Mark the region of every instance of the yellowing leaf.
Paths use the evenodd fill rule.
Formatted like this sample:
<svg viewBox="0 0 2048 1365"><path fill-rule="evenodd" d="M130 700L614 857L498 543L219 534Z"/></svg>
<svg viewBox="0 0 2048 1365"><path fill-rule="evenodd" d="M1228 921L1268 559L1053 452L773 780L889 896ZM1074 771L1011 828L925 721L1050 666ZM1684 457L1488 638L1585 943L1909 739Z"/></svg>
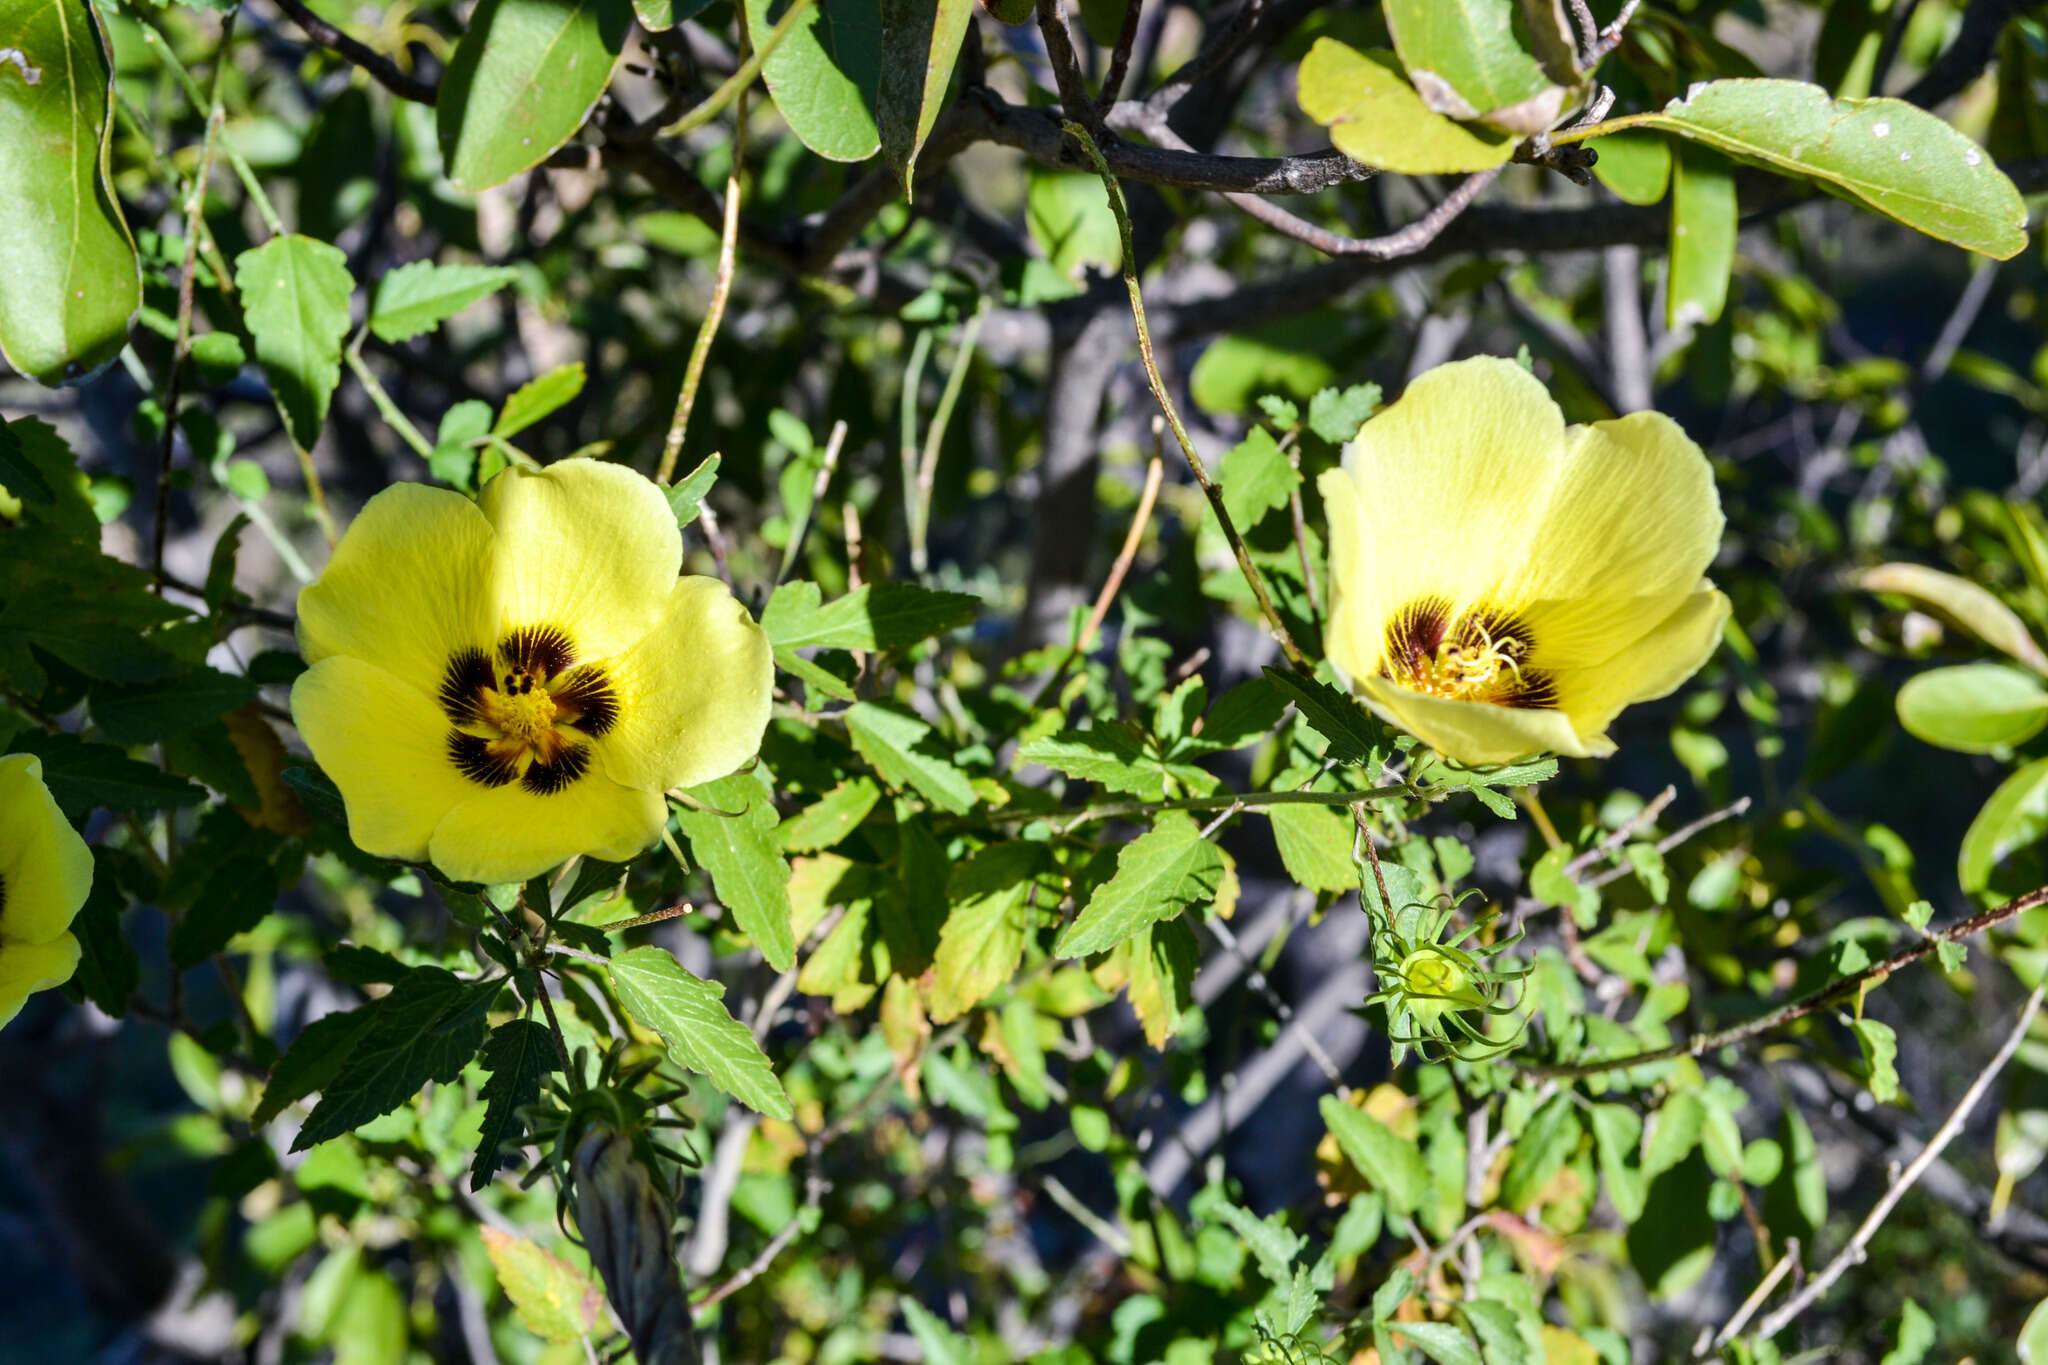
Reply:
<svg viewBox="0 0 2048 1365"><path fill-rule="evenodd" d="M528 1329L549 1342L568 1343L587 1335L597 1326L601 1297L589 1278L578 1269L530 1241L486 1225L478 1229L484 1248L517 1315Z"/></svg>

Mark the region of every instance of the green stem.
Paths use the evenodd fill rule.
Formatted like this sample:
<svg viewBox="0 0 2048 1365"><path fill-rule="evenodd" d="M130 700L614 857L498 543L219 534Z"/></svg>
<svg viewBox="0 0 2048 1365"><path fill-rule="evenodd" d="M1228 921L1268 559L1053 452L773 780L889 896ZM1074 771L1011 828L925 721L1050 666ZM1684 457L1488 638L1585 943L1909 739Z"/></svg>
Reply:
<svg viewBox="0 0 2048 1365"><path fill-rule="evenodd" d="M917 470L916 515L912 538L912 568L921 576L927 569L927 540L931 502L940 448L954 408L964 385L988 305L988 296L984 295L964 326L955 356L931 423L926 432L921 460Z"/></svg>
<svg viewBox="0 0 2048 1365"><path fill-rule="evenodd" d="M1220 488L1213 482L1188 433L1160 375L1142 301L1132 229L1119 184L1087 129L1069 119L1061 124L1064 131L1077 140L1105 185L1108 200L1119 228L1122 257L1122 273L1131 302L1141 356L1149 384L1184 455L1208 499L1241 570L1253 592L1264 620L1291 666L1300 673L1311 674L1314 668L1299 648L1283 622L1239 532L1225 506Z"/></svg>
<svg viewBox="0 0 2048 1365"><path fill-rule="evenodd" d="M274 207L256 179L252 169L230 140L220 146L272 235L285 235L286 230ZM210 103L172 48L168 40L154 24L146 20L143 24L143 42L158 52L183 89L196 110L205 110ZM223 51L220 60L227 60Z"/></svg>
<svg viewBox="0 0 2048 1365"><path fill-rule="evenodd" d="M922 379L932 346L932 329L924 328L917 332L906 364L899 406L901 474L905 516L905 534L910 544L913 567L921 565L924 558L922 535L923 522L918 493L919 445L917 431L918 399Z"/></svg>
<svg viewBox="0 0 2048 1365"><path fill-rule="evenodd" d="M389 424L422 459L430 458L435 449L400 410L360 357L356 345L351 345L342 353L345 363L363 386L380 413Z"/></svg>
<svg viewBox="0 0 2048 1365"><path fill-rule="evenodd" d="M1237 807L1255 809L1286 805L1342 806L1414 796L1414 790L1405 785L1389 785L1370 789L1339 791L1286 791L1231 793L1148 802L1138 800L1100 803L1075 809L1012 811L997 812L989 818L996 824L1010 824L1037 820L1060 821L1073 825L1107 819L1154 814L1169 811L1216 811Z"/></svg>
<svg viewBox="0 0 2048 1365"><path fill-rule="evenodd" d="M815 0L795 0L758 49L724 82L707 98L663 131L667 135L679 136L700 127L715 117L751 85L765 61L809 11Z"/></svg>

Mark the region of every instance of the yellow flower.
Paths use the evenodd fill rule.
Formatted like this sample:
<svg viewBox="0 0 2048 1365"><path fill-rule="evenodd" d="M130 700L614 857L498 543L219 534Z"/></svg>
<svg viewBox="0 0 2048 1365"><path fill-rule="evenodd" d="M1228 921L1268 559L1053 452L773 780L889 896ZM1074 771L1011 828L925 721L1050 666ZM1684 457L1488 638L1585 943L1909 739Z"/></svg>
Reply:
<svg viewBox="0 0 2048 1365"><path fill-rule="evenodd" d="M31 754L0 756L0 1027L14 1018L31 993L61 984L73 976L81 950L69 928L88 895L94 870L90 850L61 813L43 780L40 760Z"/></svg>
<svg viewBox="0 0 2048 1365"><path fill-rule="evenodd" d="M679 577L682 539L659 487L626 467L575 458L537 472L513 469L488 482L475 502L449 490L403 483L374 495L353 523L321 578L298 597L298 637L309 668L294 684L291 710L314 756L341 789L354 842L374 855L432 863L453 880L500 883L529 878L577 854L622 861L646 849L667 819L664 791L729 774L755 754L770 711L771 647L747 611L716 578Z"/></svg>
<svg viewBox="0 0 2048 1365"><path fill-rule="evenodd" d="M1332 664L1373 711L1451 759L1474 765L1503 763L1539 752L1595 757L1614 751L1606 730L1625 705L1670 694L1707 661L1730 613L1727 601L1704 577L1724 524L1709 463L1673 421L1652 411L1570 428L1540 382L1511 360L1476 358L1443 366L1414 381L1401 399L1367 421L1346 449L1342 469L1326 472L1318 483L1328 510L1332 584L1327 649Z"/></svg>

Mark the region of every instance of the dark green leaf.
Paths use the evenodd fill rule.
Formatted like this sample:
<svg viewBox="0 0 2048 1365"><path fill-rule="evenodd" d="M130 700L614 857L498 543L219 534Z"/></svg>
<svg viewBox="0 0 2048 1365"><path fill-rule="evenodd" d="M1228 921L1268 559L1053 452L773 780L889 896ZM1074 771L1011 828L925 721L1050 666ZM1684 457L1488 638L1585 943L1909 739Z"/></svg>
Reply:
<svg viewBox="0 0 2048 1365"><path fill-rule="evenodd" d="M1329 743L1325 757L1345 765L1365 764L1385 743L1382 725L1352 697L1323 681L1269 665L1265 670L1267 678L1294 703L1303 720Z"/></svg>
<svg viewBox="0 0 2048 1365"><path fill-rule="evenodd" d="M90 894L70 928L82 948L74 983L104 1013L117 1018L122 1017L140 982L140 962L135 950L123 931L122 918L131 898L120 888L109 852L103 849L94 849L95 866Z"/></svg>
<svg viewBox="0 0 2048 1365"><path fill-rule="evenodd" d="M903 648L972 622L981 602L968 594L935 591L902 582L862 586L826 605L816 584L801 580L779 586L762 612L760 624L777 651L816 647L864 650Z"/></svg>
<svg viewBox="0 0 2048 1365"><path fill-rule="evenodd" d="M481 1065L490 1075L480 1093L486 1107L470 1178L470 1189L477 1192L489 1184L502 1161L504 1149L518 1143L527 1131L519 1110L538 1101L544 1076L559 1069L559 1060L549 1028L531 1019L514 1019L492 1030L482 1050Z"/></svg>
<svg viewBox="0 0 2048 1365"><path fill-rule="evenodd" d="M411 973L375 1005L375 1018L340 1064L319 1085L322 1096L291 1146L294 1152L341 1135L404 1104L428 1082L451 1083L476 1056L487 1031L486 1013L503 986L502 979L469 983L440 968L421 967Z"/></svg>
<svg viewBox="0 0 2048 1365"><path fill-rule="evenodd" d="M257 689L247 678L203 666L166 681L134 687L97 684L90 690L92 718L107 738L124 746L169 739L213 720L255 699Z"/></svg>
<svg viewBox="0 0 2048 1365"><path fill-rule="evenodd" d="M908 197L915 181L915 161L938 118L962 43L970 28L976 0L881 0L881 54L878 84L877 131L884 157L903 183Z"/></svg>
<svg viewBox="0 0 2048 1365"><path fill-rule="evenodd" d="M122 812L138 813L199 804L206 798L204 789L153 766L132 759L115 746L89 742L69 734L28 733L15 738L13 751L35 753L42 759L46 784L66 816L75 820L98 806Z"/></svg>
<svg viewBox="0 0 2048 1365"><path fill-rule="evenodd" d="M896 789L913 789L942 810L964 815L979 799L968 777L937 748L931 727L915 715L892 704L860 701L846 711L844 719L854 746L887 784Z"/></svg>
<svg viewBox="0 0 2048 1365"><path fill-rule="evenodd" d="M252 857L238 857L217 866L206 879L203 888L176 923L169 938L172 960L180 967L191 967L224 948L234 936L253 928L273 909L278 892L276 871L268 861Z"/></svg>
<svg viewBox="0 0 2048 1365"><path fill-rule="evenodd" d="M474 193L500 184L541 163L580 129L608 85L625 44L633 15L631 0L481 0L450 59L436 106L438 135L449 178L460 189Z"/></svg>

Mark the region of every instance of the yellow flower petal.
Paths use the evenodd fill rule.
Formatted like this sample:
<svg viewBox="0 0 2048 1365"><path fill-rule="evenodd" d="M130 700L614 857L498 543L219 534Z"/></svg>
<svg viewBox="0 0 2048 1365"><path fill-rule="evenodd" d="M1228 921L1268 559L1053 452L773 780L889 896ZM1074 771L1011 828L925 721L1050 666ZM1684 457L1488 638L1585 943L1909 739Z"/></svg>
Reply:
<svg viewBox="0 0 2048 1365"><path fill-rule="evenodd" d="M1373 598L1386 613L1424 596L1442 597L1458 610L1495 592L1505 567L1519 562L1538 529L1564 454L1565 421L1541 382L1514 361L1481 357L1444 365L1413 380L1400 399L1366 422L1345 452L1344 467L1356 484L1359 501L1359 558L1352 569L1371 584ZM1384 631L1385 615L1359 619L1360 635L1374 639Z"/></svg>
<svg viewBox="0 0 2048 1365"><path fill-rule="evenodd" d="M567 632L577 660L605 659L630 647L659 622L681 567L681 533L658 485L626 466L573 458L539 471L511 468L490 481L479 494L478 506L499 534L495 579L501 596L500 631L550 625Z"/></svg>
<svg viewBox="0 0 2048 1365"><path fill-rule="evenodd" d="M0 943L0 1026L4 1026L17 1015L30 994L62 984L75 973L80 956L80 944L68 931L48 943Z"/></svg>
<svg viewBox="0 0 2048 1365"><path fill-rule="evenodd" d="M1485 703L1450 700L1415 692L1378 677L1364 677L1355 684L1366 704L1384 719L1420 739L1445 757L1472 766L1501 764L1545 752L1574 757L1605 756L1615 748L1602 734L1583 739L1563 710L1518 708Z"/></svg>
<svg viewBox="0 0 2048 1365"><path fill-rule="evenodd" d="M668 813L664 798L653 792L624 787L593 771L560 791L539 797L514 784L491 789L472 788L474 794L448 814L434 831L429 851L432 863L451 879L492 884L519 881L535 876L575 855L588 855L610 861L625 861L643 852L658 836Z"/></svg>
<svg viewBox="0 0 2048 1365"><path fill-rule="evenodd" d="M339 654L371 661L396 678L430 695L438 689L449 658L459 649L486 644L496 639L496 614L489 589L494 530L472 501L450 490L409 483L394 485L370 498L348 529L318 581L300 592L297 608L299 646L309 665Z"/></svg>
<svg viewBox="0 0 2048 1365"><path fill-rule="evenodd" d="M607 661L604 669L620 694L619 721L596 745L605 771L615 782L655 792L698 784L732 772L756 753L770 713L773 681L772 651L764 632L719 579L692 575L675 583L661 621L627 652Z"/></svg>
<svg viewBox="0 0 2048 1365"><path fill-rule="evenodd" d="M1320 475L1317 486L1324 503L1328 524L1329 584L1328 621L1325 631L1325 651L1342 678L1348 680L1378 674L1385 651L1385 622L1389 610L1379 600L1376 578L1363 569L1362 512L1357 484L1345 470L1331 469Z"/></svg>
<svg viewBox="0 0 2048 1365"><path fill-rule="evenodd" d="M1625 706L1668 696L1703 666L1720 643L1731 608L1727 598L1719 591L1703 588L1688 595L1678 607L1622 652L1596 666L1558 671L1555 675L1560 704L1581 734L1601 735Z"/></svg>
<svg viewBox="0 0 2048 1365"><path fill-rule="evenodd" d="M294 719L315 757L343 794L352 839L366 853L415 862L426 858L435 829L452 810L482 789L458 771L448 755L449 720L428 696L375 665L356 657L334 656L316 663L294 682L290 701Z"/></svg>
<svg viewBox="0 0 2048 1365"><path fill-rule="evenodd" d="M0 955L18 946L49 943L65 934L89 893L94 868L89 848L60 811L41 777L41 763L34 755L0 756Z"/></svg>

